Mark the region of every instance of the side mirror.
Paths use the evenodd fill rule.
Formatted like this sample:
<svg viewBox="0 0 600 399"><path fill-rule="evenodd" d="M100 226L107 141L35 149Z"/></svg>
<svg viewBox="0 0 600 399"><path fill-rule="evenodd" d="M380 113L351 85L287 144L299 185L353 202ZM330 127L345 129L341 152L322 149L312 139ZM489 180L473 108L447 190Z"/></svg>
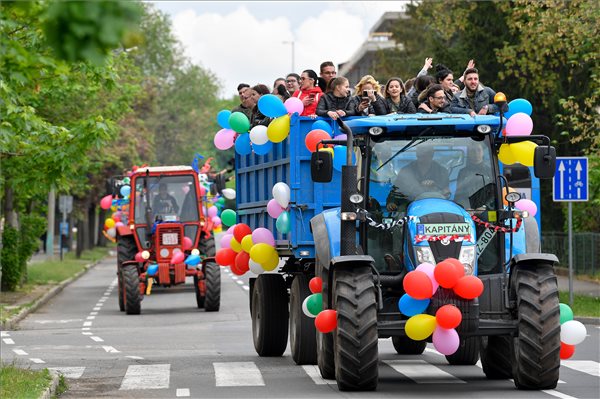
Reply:
<svg viewBox="0 0 600 399"><path fill-rule="evenodd" d="M328 151L317 151L312 153L311 160L311 177L314 182L322 183L326 183L331 182L333 173L333 161L332 154Z"/></svg>
<svg viewBox="0 0 600 399"><path fill-rule="evenodd" d="M554 147L550 146L539 146L535 148L534 157L534 173L537 178L546 179L553 178L555 173L556 159L556 151Z"/></svg>

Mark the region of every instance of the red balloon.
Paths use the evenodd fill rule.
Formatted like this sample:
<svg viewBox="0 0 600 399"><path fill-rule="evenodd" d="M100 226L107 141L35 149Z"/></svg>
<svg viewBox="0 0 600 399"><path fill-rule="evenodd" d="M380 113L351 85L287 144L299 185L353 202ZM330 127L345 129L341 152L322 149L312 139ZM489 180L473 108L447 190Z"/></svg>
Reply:
<svg viewBox="0 0 600 399"><path fill-rule="evenodd" d="M232 265L232 272L234 268L234 267L242 274L246 273L249 269L249 265L250 255L244 251L240 251L236 256L234 263L234 265Z"/></svg>
<svg viewBox="0 0 600 399"><path fill-rule="evenodd" d="M113 216L111 216L114 221L117 222L121 221L121 215L116 213L116 212L111 215Z"/></svg>
<svg viewBox="0 0 600 399"><path fill-rule="evenodd" d="M458 272L459 278L465 275L464 265L457 259L455 258L449 258L444 261L446 261L452 263L456 269L457 274Z"/></svg>
<svg viewBox="0 0 600 399"><path fill-rule="evenodd" d="M184 250L189 250L192 248L193 244L192 240L188 237L186 237L184 236L182 245Z"/></svg>
<svg viewBox="0 0 600 399"><path fill-rule="evenodd" d="M170 263L175 265L176 264L182 263L185 259L185 255L182 251L174 253L170 261Z"/></svg>
<svg viewBox="0 0 600 399"><path fill-rule="evenodd" d="M445 288L450 288L454 287L461 276L458 271L453 262L446 260L438 263L434 270L434 276L439 285ZM464 274L464 268L463 270L463 276Z"/></svg>
<svg viewBox="0 0 600 399"><path fill-rule="evenodd" d="M568 359L573 356L573 355L575 351L575 345L569 345L562 342L561 341L560 354L560 359Z"/></svg>
<svg viewBox="0 0 600 399"><path fill-rule="evenodd" d="M333 331L337 326L337 311L330 309L321 311L316 317L315 320L315 328L322 333L327 333Z"/></svg>
<svg viewBox="0 0 600 399"><path fill-rule="evenodd" d="M317 145L320 141L325 140L330 140L331 136L325 131L320 129L316 129L309 132L305 138L305 144L307 148L310 152L315 152L317 149ZM326 147L330 147L328 146L319 146L319 149Z"/></svg>
<svg viewBox="0 0 600 399"><path fill-rule="evenodd" d="M237 253L230 248L223 248L216 252L216 254L215 259L218 264L222 266L229 266L233 264L234 264Z"/></svg>
<svg viewBox="0 0 600 399"><path fill-rule="evenodd" d="M319 277L313 277L309 282L309 287L310 291L314 294L323 292L322 291L322 287L323 283L321 278Z"/></svg>
<svg viewBox="0 0 600 399"><path fill-rule="evenodd" d="M428 275L421 271L414 270L410 272L404 277L403 284L404 289L406 293L410 296L415 299L428 299L432 297L433 287L431 280Z"/></svg>
<svg viewBox="0 0 600 399"><path fill-rule="evenodd" d="M246 224L242 223L238 223L240 224L236 224L233 230L233 234L237 242L240 243L245 236L251 234L252 232L251 228Z"/></svg>
<svg viewBox="0 0 600 399"><path fill-rule="evenodd" d="M454 292L459 296L465 299L473 299L479 297L482 293L484 289L484 286L481 280L476 276L468 275L470 276L464 276L460 278L454 287Z"/></svg>
<svg viewBox="0 0 600 399"><path fill-rule="evenodd" d="M458 327L462 320L462 315L460 310L454 305L449 304L441 307L437 310L435 317L436 317L436 321L439 327L447 329L452 329Z"/></svg>
<svg viewBox="0 0 600 399"><path fill-rule="evenodd" d="M142 254L143 253L139 252L137 253L136 253L135 257L135 261L138 262L143 262L145 261L143 257L142 258Z"/></svg>

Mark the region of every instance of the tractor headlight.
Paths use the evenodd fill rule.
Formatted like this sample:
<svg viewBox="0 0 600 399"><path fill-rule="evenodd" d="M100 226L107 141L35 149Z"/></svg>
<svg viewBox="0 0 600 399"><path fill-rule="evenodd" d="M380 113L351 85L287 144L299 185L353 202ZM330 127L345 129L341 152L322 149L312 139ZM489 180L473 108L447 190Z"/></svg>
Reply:
<svg viewBox="0 0 600 399"><path fill-rule="evenodd" d="M150 258L150 252L145 250L143 252L142 250L141 257L146 260Z"/></svg>
<svg viewBox="0 0 600 399"><path fill-rule="evenodd" d="M372 135L376 136L381 135L384 131L382 127L373 127L369 128L369 133Z"/></svg>
<svg viewBox="0 0 600 399"><path fill-rule="evenodd" d="M490 133L491 129L492 128L488 125L478 125L476 129L479 133L483 134L487 134Z"/></svg>
<svg viewBox="0 0 600 399"><path fill-rule="evenodd" d="M417 258L418 264L425 263L426 263L436 264L433 254L431 250L428 246L425 246L421 247L415 247Z"/></svg>
<svg viewBox="0 0 600 399"><path fill-rule="evenodd" d="M166 258L167 257L171 254L170 253L169 249L165 248L161 248L159 253L162 258Z"/></svg>
<svg viewBox="0 0 600 399"><path fill-rule="evenodd" d="M475 246L465 246L461 248L459 256L459 261L463 264L465 275L472 275L474 270L475 252Z"/></svg>

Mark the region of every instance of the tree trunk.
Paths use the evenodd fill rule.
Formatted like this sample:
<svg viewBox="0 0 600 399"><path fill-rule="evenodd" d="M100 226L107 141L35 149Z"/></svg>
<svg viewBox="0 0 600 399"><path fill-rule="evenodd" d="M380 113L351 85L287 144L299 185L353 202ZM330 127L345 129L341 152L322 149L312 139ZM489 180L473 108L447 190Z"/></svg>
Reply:
<svg viewBox="0 0 600 399"><path fill-rule="evenodd" d="M54 242L55 220L55 206L55 190L52 186L48 195L47 227L46 250L46 254L49 258L54 256Z"/></svg>
<svg viewBox="0 0 600 399"><path fill-rule="evenodd" d="M77 221L77 232L78 230L77 237L76 257L77 259L81 258L81 255L83 251L84 237L83 232L84 228L84 224L80 217Z"/></svg>
<svg viewBox="0 0 600 399"><path fill-rule="evenodd" d="M14 192L12 188L7 183L5 186L4 213L7 224L17 229L18 229L18 221L17 214L14 210Z"/></svg>

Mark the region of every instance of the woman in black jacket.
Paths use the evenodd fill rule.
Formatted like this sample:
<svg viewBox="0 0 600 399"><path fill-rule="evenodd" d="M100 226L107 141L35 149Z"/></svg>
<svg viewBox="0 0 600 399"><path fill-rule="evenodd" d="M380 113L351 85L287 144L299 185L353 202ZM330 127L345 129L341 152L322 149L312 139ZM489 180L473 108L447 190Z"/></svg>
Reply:
<svg viewBox="0 0 600 399"><path fill-rule="evenodd" d="M338 77L331 80L328 85L331 90L321 97L317 106L316 112L317 116L323 117L328 116L334 120L335 120L339 117L351 116L355 114L353 110L349 108L350 101L349 92L349 81L344 77Z"/></svg>
<svg viewBox="0 0 600 399"><path fill-rule="evenodd" d="M412 101L407 97L404 85L401 79L397 77L392 77L387 82L384 89L386 112L387 114L394 113L416 113L415 107Z"/></svg>
<svg viewBox="0 0 600 399"><path fill-rule="evenodd" d="M267 94L270 94L270 90L266 85L262 84L257 84L250 89L250 94L255 105L252 110L250 121L250 128L260 125L268 126L272 119L262 114L259 109L257 104L260 97Z"/></svg>
<svg viewBox="0 0 600 399"><path fill-rule="evenodd" d="M379 94L380 90L380 85L372 75L366 75L361 78L359 82L355 87L355 96L351 98L351 103L350 107L354 110L355 115L386 115L386 110L384 98Z"/></svg>

